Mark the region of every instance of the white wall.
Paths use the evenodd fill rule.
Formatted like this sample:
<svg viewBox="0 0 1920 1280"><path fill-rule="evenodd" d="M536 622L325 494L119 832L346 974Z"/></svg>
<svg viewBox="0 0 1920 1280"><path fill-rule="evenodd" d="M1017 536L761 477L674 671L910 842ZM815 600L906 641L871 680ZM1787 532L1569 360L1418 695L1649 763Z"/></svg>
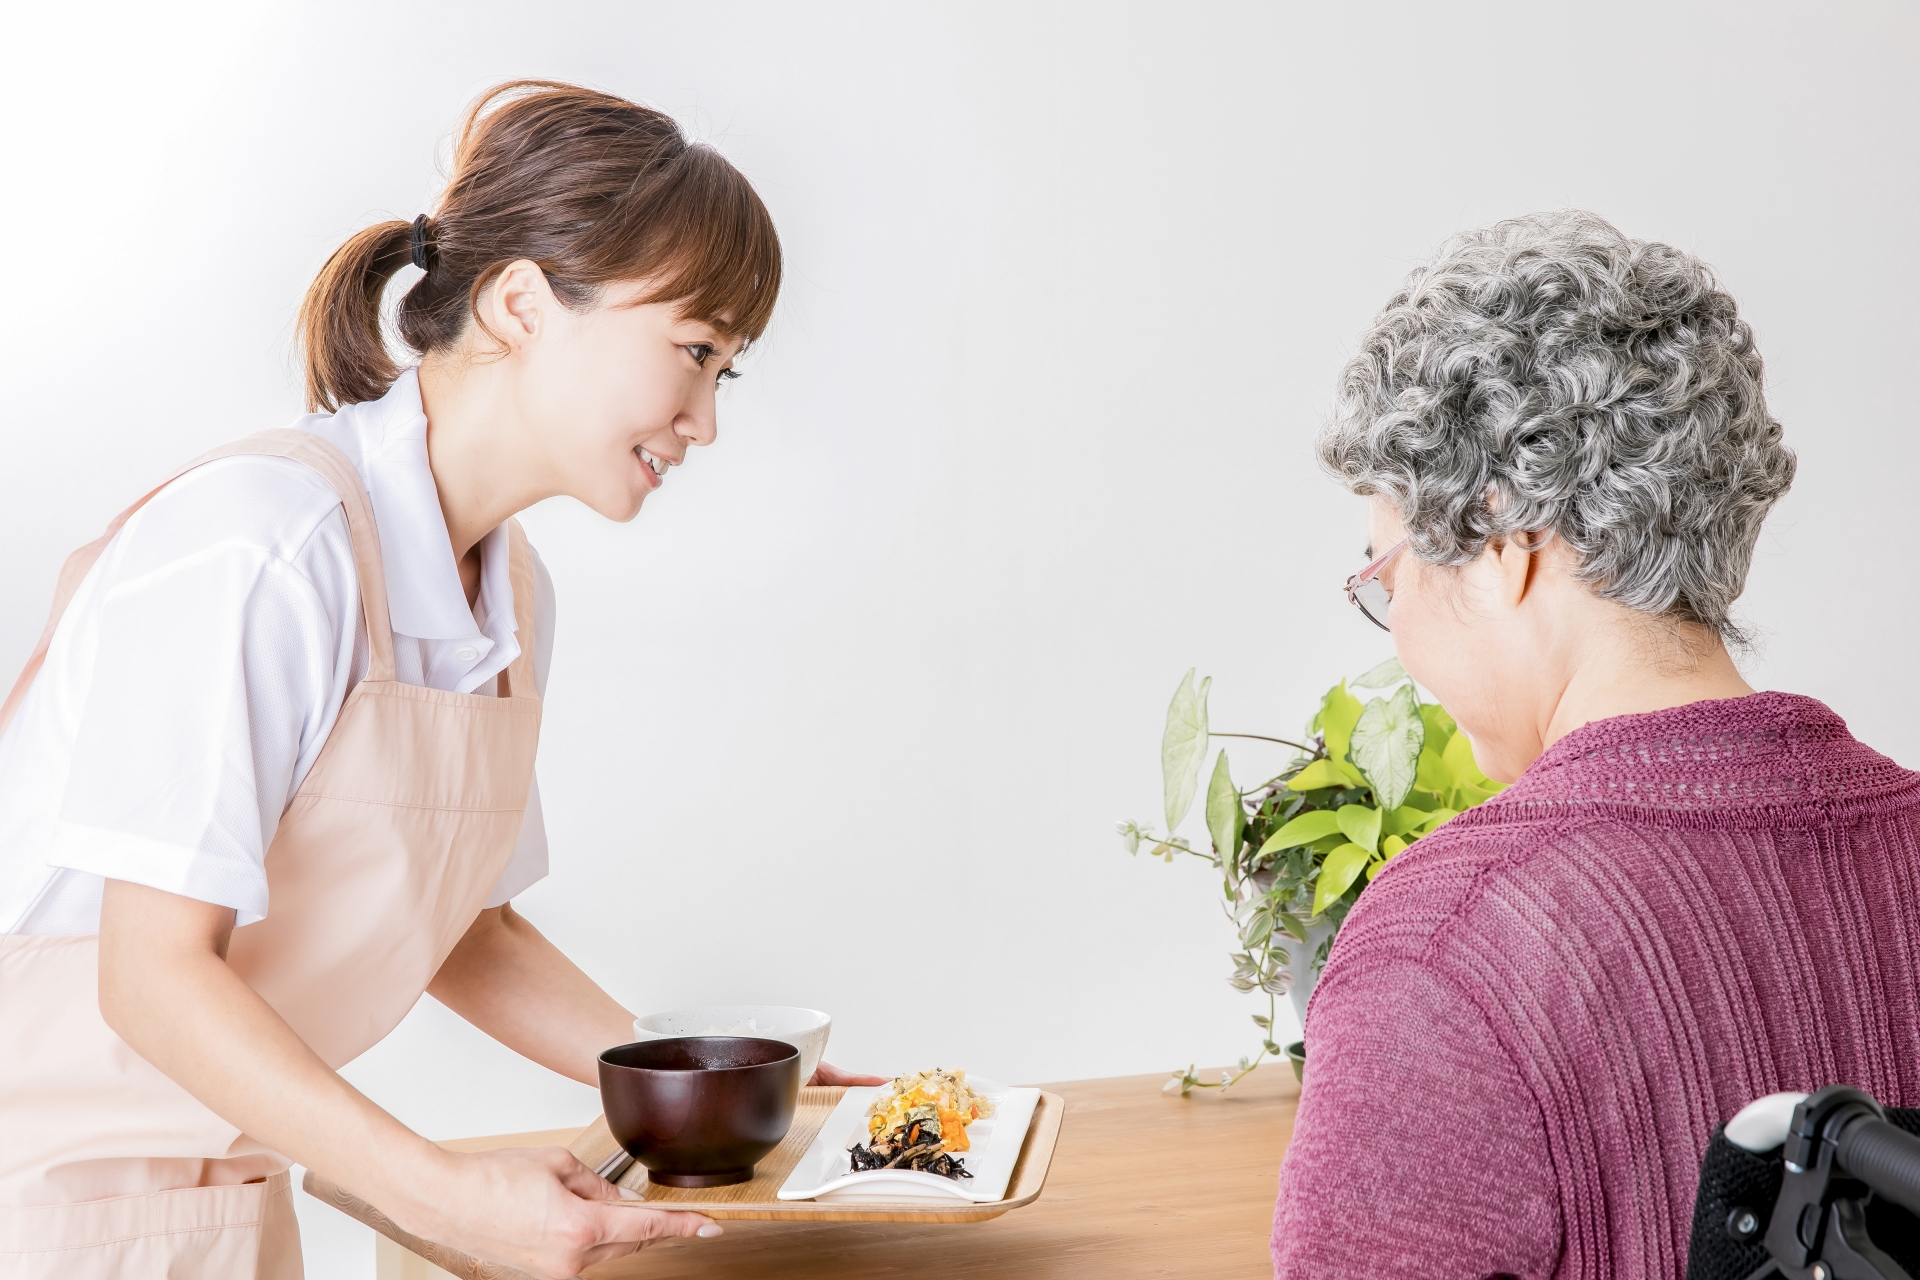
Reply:
<svg viewBox="0 0 1920 1280"><path fill-rule="evenodd" d="M836 1013L835 1060L884 1072L953 1059L1006 1079L1052 1080L1229 1060L1252 1047L1251 1004L1224 985L1229 938L1202 868L1128 861L1110 824L1158 812L1156 744L1167 695L1190 664L1215 675L1215 724L1258 731L1295 728L1319 690L1387 652L1336 590L1363 543L1357 504L1315 473L1307 446L1344 352L1404 271L1451 231L1517 212L1579 204L1713 262L1755 323L1801 478L1765 533L1746 612L1766 637L1755 682L1820 695L1893 757L1920 765L1920 683L1911 678L1916 240L1920 19L1897 0L1786 3L982 4L255 3L14 8L0 58L5 184L0 351L0 651L9 666L29 649L60 557L177 460L298 411L289 319L330 247L365 220L427 210L447 129L472 93L515 74L574 78L662 105L729 154L757 183L782 229L791 280L771 335L723 406L722 436L627 528L555 502L527 516L561 592L560 630L540 766L556 862L522 907L627 1004L645 1010L716 1000L811 1003ZM407 1121L436 1137L584 1122L596 1099L489 1045L430 1002L348 1074ZM370 1275L366 1234L309 1202L310 1273ZM961 922L903 950L885 923L909 904ZM426 1079L423 1065L452 1055L465 1071Z"/></svg>

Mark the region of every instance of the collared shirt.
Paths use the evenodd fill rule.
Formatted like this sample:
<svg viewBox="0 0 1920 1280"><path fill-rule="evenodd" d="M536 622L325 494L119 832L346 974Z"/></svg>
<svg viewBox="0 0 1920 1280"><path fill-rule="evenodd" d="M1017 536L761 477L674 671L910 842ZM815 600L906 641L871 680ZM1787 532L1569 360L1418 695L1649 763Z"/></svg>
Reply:
<svg viewBox="0 0 1920 1280"><path fill-rule="evenodd" d="M271 910L263 859L279 821L323 746L347 695L368 668L368 644L347 524L334 489L310 469L287 459L246 456L220 460L187 473L133 516L87 575L56 632L44 666L0 741L0 933L67 934L97 931L103 880L119 878L235 909L238 925L261 919ZM295 422L343 449L365 483L379 531L400 682L486 695L520 652L504 526L483 539L479 598L468 608L430 467L417 376L408 370L383 399ZM536 781L515 852L487 905L501 904L546 875L547 850ZM546 687L555 611L551 581L535 556L535 684Z"/></svg>

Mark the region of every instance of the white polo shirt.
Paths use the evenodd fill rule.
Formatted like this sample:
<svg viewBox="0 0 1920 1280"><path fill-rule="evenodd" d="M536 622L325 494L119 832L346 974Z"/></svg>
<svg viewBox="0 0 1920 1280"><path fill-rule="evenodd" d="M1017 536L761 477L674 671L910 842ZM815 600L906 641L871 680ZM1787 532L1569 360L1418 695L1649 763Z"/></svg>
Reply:
<svg viewBox="0 0 1920 1280"><path fill-rule="evenodd" d="M336 493L317 473L287 458L235 457L207 464L176 481L131 518L90 571L57 629L45 663L0 742L0 933L67 934L97 932L103 879L132 881L235 909L240 925L270 912L264 857L276 829L368 663L368 644L348 530ZM417 377L410 369L381 400L299 419L294 425L327 438L352 460L368 491L381 540L399 681L451 691L492 694L498 674L520 654L504 526L483 540L479 600L468 608L430 469ZM547 849L536 781L515 852L487 905L496 907L546 875ZM534 678L545 690L555 611L551 581L536 555Z"/></svg>

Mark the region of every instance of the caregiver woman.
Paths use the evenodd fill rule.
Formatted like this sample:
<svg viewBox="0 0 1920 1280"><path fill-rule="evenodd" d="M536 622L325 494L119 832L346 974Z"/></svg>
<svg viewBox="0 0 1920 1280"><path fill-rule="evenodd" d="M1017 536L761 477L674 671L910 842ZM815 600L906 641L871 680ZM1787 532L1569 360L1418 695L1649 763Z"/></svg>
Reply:
<svg viewBox="0 0 1920 1280"><path fill-rule="evenodd" d="M310 417L212 451L137 502L64 571L47 632L0 718L0 1272L9 1277L298 1277L302 1272L287 1169L298 1160L379 1205L408 1231L544 1275L564 1276L662 1237L720 1233L707 1218L612 1205L619 1192L560 1148L457 1155L411 1132L335 1074L394 1027L425 990L522 1055L590 1084L599 1050L630 1038L631 1015L514 912L509 900L545 874L547 851L533 769L554 614L551 584L511 515L561 493L624 522L715 429L715 388L773 311L782 266L775 228L746 179L658 112L572 86L519 81L488 93L467 117L437 214L362 230L329 259L301 309ZM379 332L382 288L409 261L425 271L399 304L398 331L423 356L417 369L395 367Z"/></svg>

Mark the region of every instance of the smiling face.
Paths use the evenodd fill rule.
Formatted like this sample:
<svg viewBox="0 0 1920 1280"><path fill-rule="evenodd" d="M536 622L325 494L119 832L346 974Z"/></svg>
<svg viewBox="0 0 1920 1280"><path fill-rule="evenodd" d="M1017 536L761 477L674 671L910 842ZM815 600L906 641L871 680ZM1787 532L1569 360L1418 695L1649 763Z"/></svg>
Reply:
<svg viewBox="0 0 1920 1280"><path fill-rule="evenodd" d="M543 445L553 490L571 495L610 519L629 521L695 445L710 445L716 438L716 393L718 384L735 376L732 366L744 343L721 334L711 324L685 317L675 303L633 301L647 295L646 281L608 287L598 304L587 308L543 307L541 340L522 346L522 366L515 390L520 415Z"/></svg>

